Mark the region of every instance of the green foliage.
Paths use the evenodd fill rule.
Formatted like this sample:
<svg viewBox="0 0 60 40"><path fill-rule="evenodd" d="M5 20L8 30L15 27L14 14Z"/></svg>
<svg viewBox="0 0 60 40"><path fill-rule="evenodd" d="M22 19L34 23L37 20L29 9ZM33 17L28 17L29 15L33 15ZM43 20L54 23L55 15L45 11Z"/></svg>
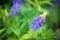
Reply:
<svg viewBox="0 0 60 40"><path fill-rule="evenodd" d="M2 20L0 20L1 21L0 23L0 40L56 40L56 33L52 30L56 26L54 25L57 22L57 13L56 13L56 10L58 10L58 9L55 9L52 12L50 12L50 9L46 9L49 8L49 6L52 6L52 3L51 3L52 0L22 0L26 2L26 4L22 4L22 6L20 12L18 13L18 15L15 16L10 15L11 13L9 12L10 8L7 6L8 5L11 3L7 4L7 5L5 4L6 5L6 8L4 9L2 7L0 7L0 19L2 19ZM43 13L44 11L47 11L49 13L47 14L46 21L44 25L45 25L40 28L40 30L37 31L37 32L32 32L32 30L30 29L31 23L34 18L37 16L38 16ZM4 27L1 24L4 24ZM47 4L45 5L45 4ZM1 23L1 22L3 22ZM9 0L10 1L10 0ZM8 8L8 9L7 9Z"/></svg>

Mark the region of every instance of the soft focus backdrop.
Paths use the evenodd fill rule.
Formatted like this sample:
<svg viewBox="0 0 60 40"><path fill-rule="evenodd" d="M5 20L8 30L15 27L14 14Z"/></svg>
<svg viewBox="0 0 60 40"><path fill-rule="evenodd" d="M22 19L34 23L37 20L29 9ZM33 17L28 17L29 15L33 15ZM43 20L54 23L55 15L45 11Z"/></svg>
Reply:
<svg viewBox="0 0 60 40"><path fill-rule="evenodd" d="M0 40L59 40L60 38L60 10L59 12L60 8L60 1L58 0L19 0L21 1L14 0L0 0ZM34 19L36 17L42 14L44 11L47 11L48 13L46 17L44 25L40 28L41 29L36 32L33 32L30 27L32 22Z"/></svg>

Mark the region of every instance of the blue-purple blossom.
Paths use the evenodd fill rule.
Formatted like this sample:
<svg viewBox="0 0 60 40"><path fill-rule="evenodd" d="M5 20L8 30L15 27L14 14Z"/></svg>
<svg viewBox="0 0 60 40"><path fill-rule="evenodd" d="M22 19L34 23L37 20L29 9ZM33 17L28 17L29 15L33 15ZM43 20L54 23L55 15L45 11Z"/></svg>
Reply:
<svg viewBox="0 0 60 40"><path fill-rule="evenodd" d="M45 18L47 14L47 12L46 10L43 14L35 18L32 23L31 26L32 31L36 31L40 29L40 27L42 27L43 26L45 22Z"/></svg>
<svg viewBox="0 0 60 40"><path fill-rule="evenodd" d="M20 3L18 4L22 4L22 0L13 0L13 4Z"/></svg>
<svg viewBox="0 0 60 40"><path fill-rule="evenodd" d="M12 15L17 15L15 14L19 13L21 7L22 1L23 0L13 0L13 4L11 10Z"/></svg>
<svg viewBox="0 0 60 40"><path fill-rule="evenodd" d="M60 0L52 0L53 5L55 6L59 5L60 7Z"/></svg>
<svg viewBox="0 0 60 40"><path fill-rule="evenodd" d="M40 16L39 16L35 18L32 23L31 26L32 31L36 31L40 29L40 27L44 25L45 21L45 18L43 18Z"/></svg>
<svg viewBox="0 0 60 40"><path fill-rule="evenodd" d="M45 22L45 18L47 14L47 12L46 10L43 14L35 18L32 23L31 26L32 31L36 31L40 29L40 27L42 27L43 26Z"/></svg>

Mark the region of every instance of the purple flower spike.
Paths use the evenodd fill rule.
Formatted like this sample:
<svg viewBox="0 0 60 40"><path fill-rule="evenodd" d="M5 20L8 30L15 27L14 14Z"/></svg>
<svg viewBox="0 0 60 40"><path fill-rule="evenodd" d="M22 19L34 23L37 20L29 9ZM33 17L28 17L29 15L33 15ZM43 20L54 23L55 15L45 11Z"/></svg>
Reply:
<svg viewBox="0 0 60 40"><path fill-rule="evenodd" d="M22 4L22 0L13 0L13 4L20 3L18 4Z"/></svg>
<svg viewBox="0 0 60 40"><path fill-rule="evenodd" d="M15 14L19 13L21 7L22 1L23 0L13 0L13 5L11 9L12 16L13 15L17 15Z"/></svg>
<svg viewBox="0 0 60 40"><path fill-rule="evenodd" d="M31 28L34 32L35 31L39 30L41 26L43 26L45 19L41 19L41 17L39 16L35 18L32 23Z"/></svg>
<svg viewBox="0 0 60 40"><path fill-rule="evenodd" d="M43 26L45 22L45 18L47 13L45 11L42 15L35 18L32 23L31 26L32 31L36 31L40 29L41 26Z"/></svg>
<svg viewBox="0 0 60 40"><path fill-rule="evenodd" d="M52 0L53 5L55 6L59 5L60 7L60 0Z"/></svg>

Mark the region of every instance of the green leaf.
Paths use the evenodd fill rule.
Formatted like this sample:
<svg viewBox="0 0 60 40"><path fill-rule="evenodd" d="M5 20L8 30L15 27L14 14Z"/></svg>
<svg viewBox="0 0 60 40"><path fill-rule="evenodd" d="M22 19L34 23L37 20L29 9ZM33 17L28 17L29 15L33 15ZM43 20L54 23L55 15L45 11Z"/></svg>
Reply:
<svg viewBox="0 0 60 40"><path fill-rule="evenodd" d="M20 29L18 28L14 28L10 27L10 28L13 32L19 39L20 36Z"/></svg>
<svg viewBox="0 0 60 40"><path fill-rule="evenodd" d="M4 29L0 29L0 34L5 31L5 27Z"/></svg>

